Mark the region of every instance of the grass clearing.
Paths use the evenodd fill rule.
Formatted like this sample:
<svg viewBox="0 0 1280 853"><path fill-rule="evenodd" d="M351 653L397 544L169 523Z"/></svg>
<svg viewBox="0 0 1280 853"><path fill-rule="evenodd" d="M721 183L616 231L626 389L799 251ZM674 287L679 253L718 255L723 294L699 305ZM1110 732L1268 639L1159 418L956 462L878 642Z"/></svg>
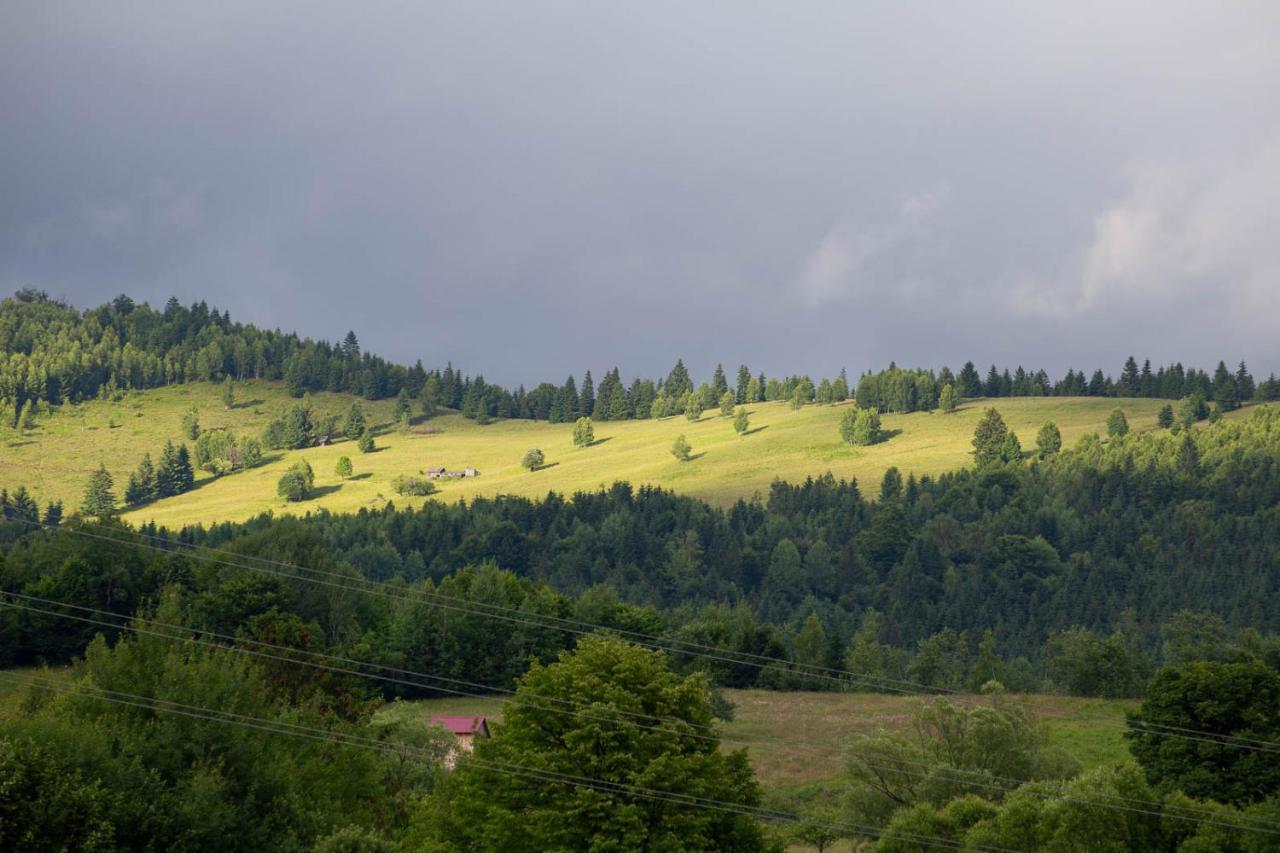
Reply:
<svg viewBox="0 0 1280 853"><path fill-rule="evenodd" d="M656 484L721 505L767 491L775 477L793 481L830 471L839 478L857 478L866 493L874 495L885 470L894 465L905 473L936 475L969 464L973 429L984 409L993 404L1029 450L1042 423L1056 421L1067 447L1089 432L1104 433L1107 415L1122 407L1135 431L1152 429L1163 400L1083 398L1006 398L968 401L955 414L917 413L882 417L889 439L871 447L852 448L839 440L838 423L846 405L810 406L797 412L782 402L749 405L751 432L737 437L730 421L714 410L693 424L683 418L595 423L596 444L579 450L571 445L572 425L516 420L481 425L452 413L417 421L407 435L391 428L393 401L361 402L370 423L377 425L377 452L361 455L352 441L294 451L268 453L265 465L217 479L198 471L195 490L126 513L128 522L154 521L165 526L243 520L266 511L298 514L321 508L342 513L376 507L509 494L531 497L595 489L623 479L635 485ZM203 429L224 427L257 435L281 409L294 403L279 383L250 382L237 385L237 406L225 409L217 383L196 383L122 394L118 401L96 400L40 414L35 429L0 431L0 484L11 490L25 484L42 503L61 498L69 512L79 506L86 477L101 461L115 477L117 495L146 451L156 460L166 440L180 441L182 413L195 406ZM479 478L444 482L432 498L400 498L391 488L392 479L437 465L478 468ZM314 468L319 497L291 505L276 496L276 480L297 459L306 459ZM319 392L312 397L316 413L344 415L353 397ZM693 461L677 462L670 453L671 443L682 433L692 443ZM533 446L543 449L547 463L537 471L524 471L519 462ZM355 475L343 481L334 471L339 456L351 457Z"/></svg>

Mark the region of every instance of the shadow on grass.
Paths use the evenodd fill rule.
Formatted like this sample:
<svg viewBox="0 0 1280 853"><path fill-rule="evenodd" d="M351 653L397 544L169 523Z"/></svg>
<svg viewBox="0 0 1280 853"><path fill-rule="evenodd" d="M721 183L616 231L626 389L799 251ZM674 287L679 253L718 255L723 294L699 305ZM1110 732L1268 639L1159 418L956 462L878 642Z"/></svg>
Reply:
<svg viewBox="0 0 1280 853"><path fill-rule="evenodd" d="M593 440L590 444L586 445L588 447L594 447L605 443L613 439L611 436L609 437L604 437Z"/></svg>
<svg viewBox="0 0 1280 853"><path fill-rule="evenodd" d="M13 448L21 447L35 444L39 443L33 440L25 440L23 441L14 441L8 442L7 446Z"/></svg>
<svg viewBox="0 0 1280 853"><path fill-rule="evenodd" d="M703 451L696 453L691 453L686 461L694 461L699 459L705 456L707 452Z"/></svg>
<svg viewBox="0 0 1280 853"><path fill-rule="evenodd" d="M262 399L255 399L251 400L236 402L230 407L234 410L253 408L264 405L266 401Z"/></svg>
<svg viewBox="0 0 1280 853"><path fill-rule="evenodd" d="M552 462L537 466L531 469L531 473L546 470L560 465L560 462Z"/></svg>
<svg viewBox="0 0 1280 853"><path fill-rule="evenodd" d="M761 432L769 428L767 424L750 428L742 433L740 434L745 437L751 435Z"/></svg>
<svg viewBox="0 0 1280 853"><path fill-rule="evenodd" d="M372 476L372 472L363 472L358 474L354 474L344 479L354 481L360 481L370 479Z"/></svg>
<svg viewBox="0 0 1280 853"><path fill-rule="evenodd" d="M333 485L313 487L310 494L310 498L320 498L334 493L338 491L342 488L342 484L335 484Z"/></svg>
<svg viewBox="0 0 1280 853"><path fill-rule="evenodd" d="M879 434L874 444L878 444L886 442L902 434L904 430L900 429L894 429L892 430L882 430Z"/></svg>

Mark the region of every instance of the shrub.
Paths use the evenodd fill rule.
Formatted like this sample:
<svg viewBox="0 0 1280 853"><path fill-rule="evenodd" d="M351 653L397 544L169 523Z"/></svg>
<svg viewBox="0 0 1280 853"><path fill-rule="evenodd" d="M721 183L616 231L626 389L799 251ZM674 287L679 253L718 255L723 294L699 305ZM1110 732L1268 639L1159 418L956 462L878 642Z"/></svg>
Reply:
<svg viewBox="0 0 1280 853"><path fill-rule="evenodd" d="M408 475L399 475L392 482L393 490L398 494L404 496L426 496L432 494L436 491L435 484L429 480L419 477Z"/></svg>
<svg viewBox="0 0 1280 853"><path fill-rule="evenodd" d="M376 448L374 439L371 433L366 429L360 436L357 442L357 448L362 453L372 453Z"/></svg>
<svg viewBox="0 0 1280 853"><path fill-rule="evenodd" d="M691 457L691 447L685 436L681 433L675 440L672 446L671 451L672 455L679 461L684 462L689 461Z"/></svg>
<svg viewBox="0 0 1280 853"><path fill-rule="evenodd" d="M545 458L543 452L539 449L535 448L527 451L523 458L521 463L524 468L530 471L536 470L544 465Z"/></svg>

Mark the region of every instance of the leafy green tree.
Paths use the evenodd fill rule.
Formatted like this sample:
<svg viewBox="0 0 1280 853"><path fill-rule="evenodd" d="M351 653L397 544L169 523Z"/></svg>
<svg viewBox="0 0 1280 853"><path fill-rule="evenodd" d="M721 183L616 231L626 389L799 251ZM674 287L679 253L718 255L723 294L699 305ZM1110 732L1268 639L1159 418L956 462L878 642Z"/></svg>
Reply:
<svg viewBox="0 0 1280 853"><path fill-rule="evenodd" d="M1171 404L1166 404L1160 410L1157 417L1157 426L1163 429L1168 429L1174 424L1174 412Z"/></svg>
<svg viewBox="0 0 1280 853"><path fill-rule="evenodd" d="M345 480L352 476L353 472L353 466L350 457L344 455L339 457L335 465L335 473L340 479Z"/></svg>
<svg viewBox="0 0 1280 853"><path fill-rule="evenodd" d="M297 502L305 500L309 497L314 487L314 473L307 460L299 460L286 471L280 478L277 485L277 492L279 496L290 502Z"/></svg>
<svg viewBox="0 0 1280 853"><path fill-rule="evenodd" d="M973 442L975 463L981 468L1001 461L1004 457L1004 445L1008 429L996 408L988 408L976 427Z"/></svg>
<svg viewBox="0 0 1280 853"><path fill-rule="evenodd" d="M1182 400L1179 406L1179 420L1184 429L1190 427L1196 422L1207 418L1209 414L1209 409L1204 397L1198 393L1193 393Z"/></svg>
<svg viewBox="0 0 1280 853"><path fill-rule="evenodd" d="M18 420L18 424L21 430L25 432L34 428L35 424L35 403L34 399L28 399L23 405Z"/></svg>
<svg viewBox="0 0 1280 853"><path fill-rule="evenodd" d="M1054 422L1050 421L1045 423L1038 433L1036 443L1038 455L1042 458L1058 453L1062 446L1062 439L1060 430Z"/></svg>
<svg viewBox="0 0 1280 853"><path fill-rule="evenodd" d="M357 449L362 453L371 453L376 450L376 446L374 437L371 431L366 428L357 440Z"/></svg>
<svg viewBox="0 0 1280 853"><path fill-rule="evenodd" d="M1118 698L1140 695L1148 673L1144 662L1119 633L1104 638L1084 627L1075 627L1060 632L1052 637L1045 648L1048 655L1047 672L1058 688L1073 695Z"/></svg>
<svg viewBox="0 0 1280 853"><path fill-rule="evenodd" d="M745 435L749 428L749 416L746 408L740 408L734 418L733 425L735 432L740 436Z"/></svg>
<svg viewBox="0 0 1280 853"><path fill-rule="evenodd" d="M521 464L523 468L530 471L534 471L542 467L546 461L543 453L540 449L534 448L527 451L522 460Z"/></svg>
<svg viewBox="0 0 1280 853"><path fill-rule="evenodd" d="M942 387L939 398L939 406L942 412L946 414L950 414L955 412L957 407L957 402L955 389L952 384L948 384Z"/></svg>
<svg viewBox="0 0 1280 853"><path fill-rule="evenodd" d="M189 409L184 413L181 423L182 434L190 440L194 441L198 436L200 432L198 417L198 412L194 407Z"/></svg>
<svg viewBox="0 0 1280 853"><path fill-rule="evenodd" d="M855 444L854 438L856 425L859 411L855 408L846 408L842 415L839 426L839 431L842 441L851 445Z"/></svg>
<svg viewBox="0 0 1280 853"><path fill-rule="evenodd" d="M590 417L579 417L575 423L573 434L573 443L576 447L583 448L591 446L595 440L593 425Z"/></svg>
<svg viewBox="0 0 1280 853"><path fill-rule="evenodd" d="M735 406L735 398L734 393L726 390L720 399L720 412L723 417L729 417L734 414Z"/></svg>
<svg viewBox="0 0 1280 853"><path fill-rule="evenodd" d="M804 388L797 386L794 390L791 397L791 406L794 411L798 411L804 407L809 401L809 396Z"/></svg>
<svg viewBox="0 0 1280 853"><path fill-rule="evenodd" d="M684 435L682 434L675 439L671 448L671 453L678 461L685 462L690 461L692 448Z"/></svg>
<svg viewBox="0 0 1280 853"><path fill-rule="evenodd" d="M100 519L106 519L114 516L116 509L116 498L113 492L113 481L104 464L100 464L99 468L91 474L85 488L81 509L82 514Z"/></svg>
<svg viewBox="0 0 1280 853"><path fill-rule="evenodd" d="M412 846L496 850L766 850L762 829L755 819L729 810L713 810L680 800L691 795L750 810L760 799L745 752L723 753L718 748L708 687L703 675L678 678L668 669L664 655L601 636L588 636L549 667L534 663L521 682L493 737L476 742L474 760L462 755L456 769L422 806ZM590 781L595 790L567 785L547 774L565 774ZM513 774L504 767L537 767L542 778ZM591 709L590 720L562 713L567 706ZM665 792L660 800L635 796L628 788ZM693 728L708 736L696 738L682 736ZM637 717L652 722L651 727L634 726Z"/></svg>
<svg viewBox="0 0 1280 853"><path fill-rule="evenodd" d="M442 391L440 378L437 374L431 373L427 377L419 393L419 401L423 417L430 418L435 416L442 404Z"/></svg>
<svg viewBox="0 0 1280 853"><path fill-rule="evenodd" d="M682 408L687 419L691 422L695 422L699 420L704 410L702 399L696 392L690 391L684 395Z"/></svg>
<svg viewBox="0 0 1280 853"><path fill-rule="evenodd" d="M358 401L353 401L349 409L343 424L343 434L350 439L355 440L364 434L366 430L366 420L361 406Z"/></svg>
<svg viewBox="0 0 1280 853"><path fill-rule="evenodd" d="M1139 712L1129 719L1130 750L1152 784L1171 784L1193 797L1240 805L1261 800L1280 791L1280 764L1272 753L1240 747L1241 743L1272 743L1280 739L1280 672L1259 663L1223 663L1198 662L1163 668L1153 678ZM1169 731L1213 732L1212 740L1171 737Z"/></svg>
<svg viewBox="0 0 1280 853"><path fill-rule="evenodd" d="M764 390L763 385L759 380L753 377L748 383L746 391L746 402L763 402L763 394Z"/></svg>
<svg viewBox="0 0 1280 853"><path fill-rule="evenodd" d="M222 401L226 409L230 410L235 406L235 392L234 383L230 375L224 378L222 393Z"/></svg>
<svg viewBox="0 0 1280 853"><path fill-rule="evenodd" d="M1126 417L1122 409L1116 408L1110 414L1107 421L1107 433L1110 438L1119 438L1125 436L1129 431L1129 425Z"/></svg>
<svg viewBox="0 0 1280 853"><path fill-rule="evenodd" d="M876 443L881 438L881 422L879 412L876 408L848 408L842 416L839 428L842 440L851 445L864 446Z"/></svg>

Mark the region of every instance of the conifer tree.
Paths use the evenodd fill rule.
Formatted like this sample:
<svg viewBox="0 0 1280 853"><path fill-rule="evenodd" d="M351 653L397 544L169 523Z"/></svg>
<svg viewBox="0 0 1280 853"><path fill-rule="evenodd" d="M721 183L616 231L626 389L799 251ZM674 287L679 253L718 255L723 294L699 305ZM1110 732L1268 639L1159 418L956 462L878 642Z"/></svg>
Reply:
<svg viewBox="0 0 1280 853"><path fill-rule="evenodd" d="M756 377L756 392L752 402L765 402L767 385L765 374L762 372Z"/></svg>
<svg viewBox="0 0 1280 853"><path fill-rule="evenodd" d="M116 499L112 490L113 486L113 480L102 463L99 467L90 477L84 493L81 510L83 515L94 517L101 520L113 517L116 509Z"/></svg>
<svg viewBox="0 0 1280 853"><path fill-rule="evenodd" d="M723 394L720 400L720 411L722 416L727 417L734 415L735 403L735 396L733 392L726 389Z"/></svg>
<svg viewBox="0 0 1280 853"><path fill-rule="evenodd" d="M361 406L358 401L353 401L349 409L343 424L343 432L345 436L352 440L356 440L363 435L366 429L366 420Z"/></svg>
<svg viewBox="0 0 1280 853"><path fill-rule="evenodd" d="M435 416L441 404L441 384L437 375L433 373L427 376L419 393L419 401L423 417L430 418Z"/></svg>
<svg viewBox="0 0 1280 853"><path fill-rule="evenodd" d="M1166 404L1160 410L1157 417L1157 424L1160 428L1167 429L1173 425L1174 421L1174 414L1172 404Z"/></svg>
<svg viewBox="0 0 1280 853"><path fill-rule="evenodd" d="M850 395L850 390L846 370L842 367L836 379L832 383L832 402L842 402L848 399Z"/></svg>
<svg viewBox="0 0 1280 853"><path fill-rule="evenodd" d="M411 398L410 398L407 387L402 386L397 397L396 403L393 410L393 416L395 420L399 421L407 419L411 416L412 408Z"/></svg>
<svg viewBox="0 0 1280 853"><path fill-rule="evenodd" d="M373 453L376 449L376 444L372 432L366 428L357 441L357 449L362 453Z"/></svg>
<svg viewBox="0 0 1280 853"><path fill-rule="evenodd" d="M1126 417L1122 409L1116 408L1110 414L1107 421L1107 428L1108 436L1112 438L1121 438L1129 432L1129 425Z"/></svg>
<svg viewBox="0 0 1280 853"><path fill-rule="evenodd" d="M46 508L43 523L45 526L56 527L60 525L63 515L63 503L59 500L57 501L51 501Z"/></svg>
<svg viewBox="0 0 1280 853"><path fill-rule="evenodd" d="M747 366L743 363L738 369L735 393L735 403L742 404L749 402L748 391L752 376Z"/></svg>
<svg viewBox="0 0 1280 853"><path fill-rule="evenodd" d="M671 450L672 454L678 461L685 462L689 461L691 457L691 447L684 434L680 434L674 441Z"/></svg>
<svg viewBox="0 0 1280 853"><path fill-rule="evenodd" d="M680 358L670 372L664 386L666 393L674 399L678 399L688 392L692 391L694 386L688 372Z"/></svg>
<svg viewBox="0 0 1280 853"><path fill-rule="evenodd" d="M745 408L739 408L735 417L733 425L736 433L740 436L745 435L749 427L749 415Z"/></svg>
<svg viewBox="0 0 1280 853"><path fill-rule="evenodd" d="M1000 456L1001 460L1007 463L1018 462L1022 461L1022 450L1020 442L1015 432L1009 429L1005 435L1000 448Z"/></svg>
<svg viewBox="0 0 1280 853"><path fill-rule="evenodd" d="M711 385L711 390L714 398L718 400L729 390L726 376L722 364L717 364L713 374Z"/></svg>
<svg viewBox="0 0 1280 853"><path fill-rule="evenodd" d="M1003 446L1008 429L996 408L988 408L976 427L973 441L975 462L980 467L1001 461L1003 457Z"/></svg>
<svg viewBox="0 0 1280 853"><path fill-rule="evenodd" d="M581 386L578 405L578 411L582 417L589 417L594 413L595 403L595 391L591 371L587 370Z"/></svg>

